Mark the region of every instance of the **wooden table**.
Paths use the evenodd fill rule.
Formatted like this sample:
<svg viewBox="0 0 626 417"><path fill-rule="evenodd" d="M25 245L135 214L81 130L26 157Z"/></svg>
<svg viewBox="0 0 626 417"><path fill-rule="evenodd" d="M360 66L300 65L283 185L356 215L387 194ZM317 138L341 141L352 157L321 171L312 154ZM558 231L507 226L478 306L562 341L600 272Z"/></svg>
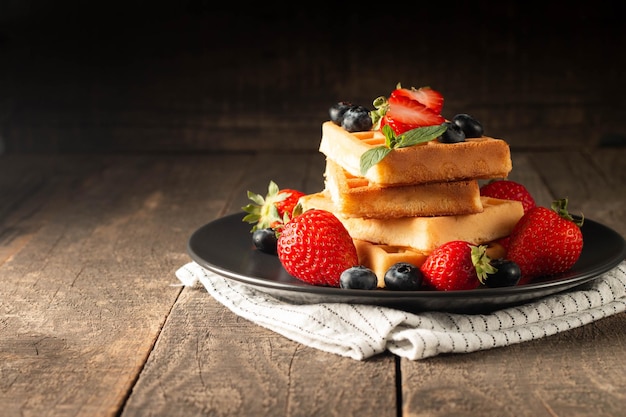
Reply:
<svg viewBox="0 0 626 417"><path fill-rule="evenodd" d="M570 331L536 341L463 355L444 355L420 361L407 361L386 353L361 362L308 348L238 317L209 296L202 288L182 288L173 273L190 259L186 252L187 239L196 228L225 214L237 212L247 200L246 191L264 192L271 178L284 188L294 187L310 193L322 189L324 159L316 152L157 155L0 155L0 409L2 416L388 416L622 416L626 405L626 314L622 313ZM571 211L603 223L626 237L626 147L574 151L513 151L513 179L524 182L542 206L554 198L568 196Z"/></svg>

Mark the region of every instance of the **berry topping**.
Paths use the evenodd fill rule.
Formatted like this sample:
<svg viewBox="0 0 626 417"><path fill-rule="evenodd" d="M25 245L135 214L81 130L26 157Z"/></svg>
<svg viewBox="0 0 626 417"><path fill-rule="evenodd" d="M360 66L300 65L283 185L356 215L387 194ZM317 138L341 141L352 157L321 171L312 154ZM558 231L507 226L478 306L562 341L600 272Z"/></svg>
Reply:
<svg viewBox="0 0 626 417"><path fill-rule="evenodd" d="M564 272L572 268L581 255L583 244L583 236L580 227L583 222L583 217L577 220L572 217L567 210L568 199L561 199L553 202L551 209L539 206L533 208L526 212L513 229L510 235L509 248L507 254L507 258L517 263L521 269L522 277L519 284L526 284L534 278L541 276L548 276Z"/></svg>
<svg viewBox="0 0 626 417"><path fill-rule="evenodd" d="M329 110L330 120L337 125L340 126L342 125L344 114L349 108L353 106L353 104L349 102L341 101L336 103L331 106Z"/></svg>
<svg viewBox="0 0 626 417"><path fill-rule="evenodd" d="M380 128L386 125L390 126L396 135L398 135L419 127L439 125L446 121L441 114L423 104L404 95L396 95L389 98L386 104L382 103L386 108L380 122Z"/></svg>
<svg viewBox="0 0 626 417"><path fill-rule="evenodd" d="M476 289L480 284L486 274L494 270L489 263L490 260L486 254L486 245L475 246L463 241L450 241L436 248L427 258L420 268L424 276L424 284L432 289L443 291Z"/></svg>
<svg viewBox="0 0 626 417"><path fill-rule="evenodd" d="M453 117L452 121L456 124L462 129L465 134L465 138L478 138L482 136L484 132L482 124L477 120L468 114L458 114Z"/></svg>
<svg viewBox="0 0 626 417"><path fill-rule="evenodd" d="M422 87L418 89L412 87L409 89L403 88L399 84L397 88L390 93L390 102L394 97L403 96L419 102L436 113L440 113L442 109L444 101L443 95L439 92L429 87Z"/></svg>
<svg viewBox="0 0 626 417"><path fill-rule="evenodd" d="M355 105L350 107L345 111L343 115L343 119L341 125L346 131L351 132L358 132L370 130L373 126L373 122L369 110L363 106Z"/></svg>
<svg viewBox="0 0 626 417"><path fill-rule="evenodd" d="M499 258L497 259L491 260L490 264L495 270L492 272L487 272L486 276L483 282L484 285L491 288L508 287L517 285L521 277L521 271L518 265L514 262L507 259Z"/></svg>
<svg viewBox="0 0 626 417"><path fill-rule="evenodd" d="M280 227L289 220L293 213L293 211L299 200L305 193L292 189L280 189L276 183L271 181L268 187L268 191L266 197L247 191L248 198L253 202L241 208L248 214L242 220L254 225L251 232L253 232L258 229L264 229L269 227L274 228Z"/></svg>
<svg viewBox="0 0 626 417"><path fill-rule="evenodd" d="M440 136L438 140L442 143L457 143L465 141L465 134L461 128L456 124L452 122L447 121L442 124L448 129Z"/></svg>
<svg viewBox="0 0 626 417"><path fill-rule="evenodd" d="M423 281L423 275L420 269L416 266L412 264L404 262L393 264L386 272L384 278L385 288L391 290L407 291L414 290L419 290Z"/></svg>
<svg viewBox="0 0 626 417"><path fill-rule="evenodd" d="M267 228L263 229L258 229L253 232L252 237L253 242L256 248L261 251L267 253L275 255L277 254L277 232L272 228Z"/></svg>
<svg viewBox="0 0 626 417"><path fill-rule="evenodd" d="M509 180L493 180L481 186L480 191L480 195L483 196L501 199L517 201L521 202L525 213L536 206L535 200L525 186L519 183Z"/></svg>
<svg viewBox="0 0 626 417"><path fill-rule="evenodd" d="M362 265L354 266L343 271L340 276L340 287L346 289L357 289L372 290L376 288L378 282L377 277L372 270Z"/></svg>
<svg viewBox="0 0 626 417"><path fill-rule="evenodd" d="M358 258L355 245L348 232L338 218L330 212L318 209L311 209L293 218L282 228L277 245L278 256L281 263L288 273L304 282L315 285L339 287L341 272L358 264Z"/></svg>

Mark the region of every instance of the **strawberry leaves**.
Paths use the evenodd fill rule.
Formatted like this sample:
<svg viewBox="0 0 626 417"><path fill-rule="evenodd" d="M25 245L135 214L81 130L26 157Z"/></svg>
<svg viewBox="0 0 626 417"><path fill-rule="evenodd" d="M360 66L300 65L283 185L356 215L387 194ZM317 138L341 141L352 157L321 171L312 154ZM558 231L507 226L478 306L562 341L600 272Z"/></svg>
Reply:
<svg viewBox="0 0 626 417"><path fill-rule="evenodd" d="M567 208L568 204L568 198L561 199L555 200L551 203L551 209L557 213L560 217L566 220L571 221L579 227L583 225L584 221L584 217L581 212L581 214L579 219L574 218L569 212Z"/></svg>
<svg viewBox="0 0 626 417"><path fill-rule="evenodd" d="M241 208L247 213L243 219L243 221L254 225L250 232L270 227L278 228L289 221L295 206L300 198L304 193L300 191L292 189L281 189L274 181L270 181L267 194L264 196L248 191L247 196L252 202Z"/></svg>
<svg viewBox="0 0 626 417"><path fill-rule="evenodd" d="M419 144L428 142L435 139L445 132L447 128L445 125L426 126L413 129L397 136L390 126L384 125L381 130L385 137L385 145L378 146L368 150L361 155L360 162L360 167L361 175L365 175L370 168L384 159L392 150L412 146Z"/></svg>

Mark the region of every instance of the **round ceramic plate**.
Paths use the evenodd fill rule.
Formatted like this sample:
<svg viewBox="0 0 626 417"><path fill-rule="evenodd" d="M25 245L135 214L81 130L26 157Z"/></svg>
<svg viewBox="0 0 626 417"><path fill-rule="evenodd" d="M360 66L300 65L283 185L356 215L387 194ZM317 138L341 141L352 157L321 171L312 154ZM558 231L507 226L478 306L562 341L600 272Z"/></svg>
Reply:
<svg viewBox="0 0 626 417"><path fill-rule="evenodd" d="M203 226L192 234L188 242L188 252L196 263L224 277L240 282L283 300L295 303L313 303L330 302L367 304L391 307L413 312L424 311L472 312L479 313L515 305L583 285L618 265L626 257L626 242L620 234L601 224L586 218L582 227L584 245L581 257L571 270L559 275L537 280L530 284L503 288L480 288L473 290L440 292L434 291L392 291L383 289L371 290L353 290L309 285L289 275L282 266L277 256L264 253L254 248L250 234L251 225L242 221L244 212L222 217Z"/></svg>

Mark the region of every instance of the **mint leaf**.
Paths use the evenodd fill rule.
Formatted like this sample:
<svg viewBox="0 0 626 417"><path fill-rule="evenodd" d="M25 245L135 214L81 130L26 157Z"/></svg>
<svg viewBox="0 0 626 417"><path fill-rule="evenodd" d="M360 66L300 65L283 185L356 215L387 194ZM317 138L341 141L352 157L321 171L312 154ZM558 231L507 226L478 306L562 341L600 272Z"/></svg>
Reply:
<svg viewBox="0 0 626 417"><path fill-rule="evenodd" d="M381 131L385 137L385 144L388 148L392 149L396 147L397 141L397 139L394 132L390 126L386 125L382 127Z"/></svg>
<svg viewBox="0 0 626 417"><path fill-rule="evenodd" d="M391 151L391 149L385 146L379 146L368 150L361 155L360 162L360 172L363 177L371 167L375 165L387 156Z"/></svg>
<svg viewBox="0 0 626 417"><path fill-rule="evenodd" d="M416 128L406 132L402 134L399 138L398 143L396 147L401 148L412 146L417 144L422 143L428 142L435 139L443 134L448 128L444 125L436 125L434 126L428 126Z"/></svg>
<svg viewBox="0 0 626 417"><path fill-rule="evenodd" d="M446 131L447 127L444 125L428 126L416 128L406 132L397 137L389 125L384 125L381 130L385 137L385 144L368 150L361 155L360 162L360 167L361 175L364 176L370 168L378 163L382 160L394 149L407 147L430 141L439 137Z"/></svg>

